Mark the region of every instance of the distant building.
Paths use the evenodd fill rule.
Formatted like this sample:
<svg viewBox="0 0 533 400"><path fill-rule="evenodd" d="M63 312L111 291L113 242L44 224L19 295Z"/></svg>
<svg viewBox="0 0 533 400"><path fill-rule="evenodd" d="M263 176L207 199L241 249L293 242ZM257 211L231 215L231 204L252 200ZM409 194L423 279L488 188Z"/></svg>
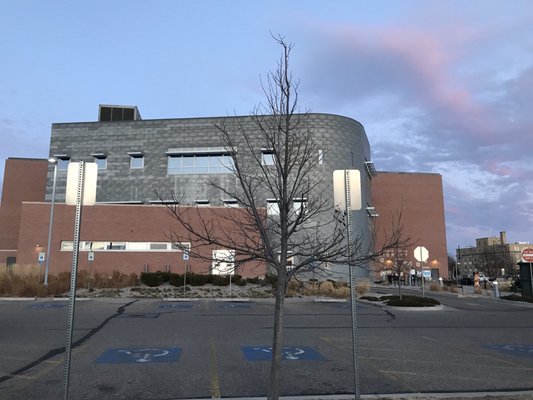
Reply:
<svg viewBox="0 0 533 400"><path fill-rule="evenodd" d="M235 178L224 166L232 162L215 124L236 124L252 132L255 126L251 117L190 118L143 120L135 106L100 106L98 122L54 123L52 127L49 156L57 158L56 205L51 252L51 273L69 270L72 251L72 207L64 205L67 167L70 161L95 162L98 166L97 204L84 212L85 223L81 231L82 252L94 251L94 265L102 271L118 270L137 273L147 269L181 271L186 264L192 264L194 272L213 272L213 266L197 260L185 260L169 239L167 234L172 222L161 203L175 194L181 195L180 204L202 208L201 212L208 216L210 209L229 210L235 206L235 199L227 199L208 183L213 180L220 186L230 188L236 184ZM316 155L323 184L313 189L333 205L332 172L339 169L357 169L361 171L363 209L352 214L353 232L370 245L376 220L382 220L388 229L389 214L400 207L404 209L404 225L412 237L426 239L435 276L447 276L443 199L441 177L437 174L409 174L376 172L370 157L370 146L363 126L353 119L337 115L312 113L308 117L309 128L326 144ZM38 253L46 248L50 203L52 196L54 167L45 160L26 161L10 159L6 163L3 198L0 210L0 263L11 263L37 265ZM273 155L262 145L258 135L256 154L267 166ZM275 212L277 203L272 194L264 192L264 206L267 213ZM341 279L348 275L345 267L329 266L331 275ZM250 268L248 274L264 275L265 269ZM31 183L21 185L18 175L22 174ZM294 198L295 202L305 202L306 198ZM358 270L359 276L366 276L366 271ZM156 190L163 195L163 200L156 194ZM219 251L232 249L211 249Z"/></svg>
<svg viewBox="0 0 533 400"><path fill-rule="evenodd" d="M461 248L456 249L457 268L459 276L473 276L474 272L482 272L489 277L495 277L511 274L517 270L516 264L521 260L521 254L524 249L532 247L528 242L507 243L506 232L502 230L499 237L488 237L476 239L476 246Z"/></svg>
<svg viewBox="0 0 533 400"><path fill-rule="evenodd" d="M447 277L447 257L446 234L444 215L444 201L441 174L429 173L379 172L372 181L372 193L373 203L379 212L379 216L376 220L376 241L379 246L386 240L387 231L401 212L402 237L405 241L408 237L413 244L405 249L399 249L406 254L404 256L406 271L413 269L418 272L422 269L430 269L432 278ZM372 265L375 280L380 280L382 270L387 274L387 265L396 256L389 251ZM428 250L429 256L428 261L421 263L414 258L414 249L419 246L423 246Z"/></svg>

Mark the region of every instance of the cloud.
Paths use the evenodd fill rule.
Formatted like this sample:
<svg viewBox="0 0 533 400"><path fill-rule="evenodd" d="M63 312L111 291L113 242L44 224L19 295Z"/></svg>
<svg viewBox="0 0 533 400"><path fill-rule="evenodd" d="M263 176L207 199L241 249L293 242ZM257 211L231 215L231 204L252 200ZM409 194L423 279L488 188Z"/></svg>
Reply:
<svg viewBox="0 0 533 400"><path fill-rule="evenodd" d="M501 42L511 43L514 50L533 49L533 41L523 34L524 22L483 25L469 20L457 21L452 25L434 17L435 25L431 27L418 25L372 26L321 25L311 35L315 45L305 56L302 80L318 109L351 116L363 123L368 134L377 168L387 170L428 171L440 173L444 176L449 243L467 240L466 235L488 236L494 232L533 223L532 201L533 195L533 112L533 59L527 62L521 59L519 65L497 57L507 53ZM499 46L487 53L472 52L476 47L491 48L491 42ZM479 236L470 236L470 242Z"/></svg>

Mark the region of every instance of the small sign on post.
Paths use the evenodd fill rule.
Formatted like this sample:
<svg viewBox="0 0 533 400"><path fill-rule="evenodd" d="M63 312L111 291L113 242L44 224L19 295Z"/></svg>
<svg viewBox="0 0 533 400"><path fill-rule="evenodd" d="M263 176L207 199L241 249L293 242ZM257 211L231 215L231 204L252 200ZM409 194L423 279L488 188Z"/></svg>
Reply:
<svg viewBox="0 0 533 400"><path fill-rule="evenodd" d="M44 252L39 252L38 258L38 262L41 263L43 263L44 262L46 257L46 253Z"/></svg>

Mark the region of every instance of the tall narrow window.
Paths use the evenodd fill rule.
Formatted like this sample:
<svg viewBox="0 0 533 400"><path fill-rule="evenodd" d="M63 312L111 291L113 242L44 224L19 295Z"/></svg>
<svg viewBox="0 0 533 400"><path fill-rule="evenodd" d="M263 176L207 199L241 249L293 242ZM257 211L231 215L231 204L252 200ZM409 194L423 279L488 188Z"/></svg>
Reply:
<svg viewBox="0 0 533 400"><path fill-rule="evenodd" d="M274 150L272 149L261 149L262 155L262 164L268 166L276 165L275 164L276 160Z"/></svg>
<svg viewBox="0 0 533 400"><path fill-rule="evenodd" d="M107 158L106 154L102 153L94 153L90 154L94 157L94 162L96 163L99 170L103 169L107 169Z"/></svg>
<svg viewBox="0 0 533 400"><path fill-rule="evenodd" d="M143 169L144 167L144 156L142 153L138 152L131 152L127 154L131 155L130 156L130 169Z"/></svg>
<svg viewBox="0 0 533 400"><path fill-rule="evenodd" d="M64 171L68 170L68 166L71 160L69 156L63 155L55 155L58 161L58 170L63 171Z"/></svg>
<svg viewBox="0 0 533 400"><path fill-rule="evenodd" d="M280 202L276 199L267 199L267 215L272 216L276 216L280 214L279 203Z"/></svg>

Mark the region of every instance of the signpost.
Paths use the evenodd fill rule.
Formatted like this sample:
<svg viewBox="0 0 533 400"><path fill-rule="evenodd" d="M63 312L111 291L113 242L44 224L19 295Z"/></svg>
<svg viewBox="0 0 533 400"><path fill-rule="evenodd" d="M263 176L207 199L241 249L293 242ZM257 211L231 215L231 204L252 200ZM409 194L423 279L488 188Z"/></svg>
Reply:
<svg viewBox="0 0 533 400"><path fill-rule="evenodd" d="M90 289L91 280L92 272L92 268L94 260L94 253L93 251L89 251L88 253L89 269L88 288L89 291Z"/></svg>
<svg viewBox="0 0 533 400"><path fill-rule="evenodd" d="M352 210L359 210L362 208L360 170L335 170L333 174L334 192L334 201L335 207L342 210L343 208L346 216L347 238L347 247L349 262L351 257L351 239L352 231L351 214ZM354 383L354 392L355 400L360 400L359 378L357 348L357 322L356 303L357 297L355 287L355 274L354 270L355 266L349 265L350 290L351 296L352 330L353 361Z"/></svg>
<svg viewBox="0 0 533 400"><path fill-rule="evenodd" d="M530 285L532 294L533 294L533 271L532 267L533 259L533 248L525 248L522 252L521 257L522 255L522 261L526 263L529 263L530 281Z"/></svg>
<svg viewBox="0 0 533 400"><path fill-rule="evenodd" d="M72 265L69 298L69 306L67 336L65 351L64 380L64 400L68 400L71 353L75 309L76 289L79 249L82 206L91 206L95 204L96 197L97 173L98 172L96 163L87 163L82 161L80 162L71 162L68 167L65 200L66 205L76 205L75 214Z"/></svg>
<svg viewBox="0 0 533 400"><path fill-rule="evenodd" d="M38 258L39 266L39 284L41 281L41 277L42 265L45 260L46 254L45 252L39 252Z"/></svg>
<svg viewBox="0 0 533 400"><path fill-rule="evenodd" d="M425 276L423 268L423 263L427 261L429 257L429 253L427 249L423 246L419 246L415 248L414 252L414 256L417 261L421 263L421 268L422 288L422 292L424 298L425 296Z"/></svg>

